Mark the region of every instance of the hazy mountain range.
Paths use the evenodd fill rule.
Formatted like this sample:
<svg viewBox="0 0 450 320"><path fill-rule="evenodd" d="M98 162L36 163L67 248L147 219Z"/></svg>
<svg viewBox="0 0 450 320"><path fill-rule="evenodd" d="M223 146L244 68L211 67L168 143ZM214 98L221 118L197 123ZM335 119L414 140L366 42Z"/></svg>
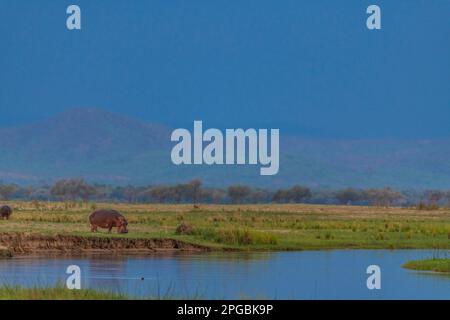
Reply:
<svg viewBox="0 0 450 320"><path fill-rule="evenodd" d="M50 182L63 177L82 177L91 182L118 184L155 184L181 182L194 178L199 178L209 185L223 186L240 183L264 187L275 187L302 184L312 187L335 188L350 186L357 187L379 187L388 185L399 188L450 188L450 139L432 140L361 140L310 138L284 135L281 129L280 170L276 176L264 177L259 176L259 166L176 166L171 163L170 154L171 147L170 134L173 128L157 124L145 123L136 119L94 108L75 108L42 122L13 128L0 128L0 180L22 184Z"/></svg>

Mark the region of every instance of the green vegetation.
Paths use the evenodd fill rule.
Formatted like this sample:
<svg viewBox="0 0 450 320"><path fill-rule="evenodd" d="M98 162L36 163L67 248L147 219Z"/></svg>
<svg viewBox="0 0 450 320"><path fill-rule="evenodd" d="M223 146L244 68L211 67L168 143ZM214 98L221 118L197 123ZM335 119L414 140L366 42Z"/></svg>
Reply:
<svg viewBox="0 0 450 320"><path fill-rule="evenodd" d="M155 293L148 296L140 297L139 298L122 293L114 291L91 289L71 290L65 287L62 283L58 283L53 287L36 285L32 287L23 287L19 285L15 286L5 285L0 285L0 300L127 300L131 299L150 300L160 300L183 299L193 300L202 298L202 295L198 293L194 293L188 296L178 296L173 294L173 288L171 287L164 292L160 292L159 290L155 290Z"/></svg>
<svg viewBox="0 0 450 320"><path fill-rule="evenodd" d="M42 288L38 287L30 288L25 288L18 286L2 286L0 289L0 300L124 300L129 298L121 294L98 291L89 289L87 290L70 290L62 286L58 286L53 288Z"/></svg>
<svg viewBox="0 0 450 320"><path fill-rule="evenodd" d="M213 241L217 243L235 246L256 245L277 245L277 237L273 233L256 231L245 229L233 228L235 229L213 228L203 228L193 232L193 234L198 236L206 241Z"/></svg>
<svg viewBox="0 0 450 320"><path fill-rule="evenodd" d="M207 246L217 249L264 250L291 250L314 249L357 248L385 248L392 249L415 248L450 248L450 209L429 210L417 210L413 208L318 205L277 204L253 205L204 205L118 204L71 202L35 202L14 202L10 203L14 210L10 221L0 220L0 234L15 232L27 234L93 236L89 230L88 217L92 210L102 208L113 208L123 213L129 222L129 234L109 234L102 230L94 235L102 237L149 238L169 238ZM182 223L191 226L188 232L175 232Z"/></svg>
<svg viewBox="0 0 450 320"><path fill-rule="evenodd" d="M410 261L404 264L403 267L409 269L426 271L430 271L441 272L450 273L450 259L443 258L441 259L436 258L434 259L420 260L414 261Z"/></svg>

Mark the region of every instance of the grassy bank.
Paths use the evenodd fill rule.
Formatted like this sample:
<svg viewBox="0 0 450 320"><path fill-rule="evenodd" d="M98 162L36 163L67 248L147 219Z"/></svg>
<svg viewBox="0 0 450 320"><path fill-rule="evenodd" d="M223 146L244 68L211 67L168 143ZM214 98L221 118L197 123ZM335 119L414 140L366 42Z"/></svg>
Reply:
<svg viewBox="0 0 450 320"><path fill-rule="evenodd" d="M60 283L52 287L42 286L26 287L18 286L0 285L0 300L165 300L184 299L192 300L201 299L202 295L196 294L185 296L177 296L171 293L171 289L161 293L156 289L154 294L137 298L129 295L114 291L90 289L70 290Z"/></svg>
<svg viewBox="0 0 450 320"><path fill-rule="evenodd" d="M425 271L430 271L441 272L450 273L450 259L426 259L428 260L423 260L411 261L404 264L403 267L409 269Z"/></svg>
<svg viewBox="0 0 450 320"><path fill-rule="evenodd" d="M125 300L129 298L124 295L93 290L70 290L62 286L58 286L53 288L24 288L17 286L4 286L0 288L0 300Z"/></svg>
<svg viewBox="0 0 450 320"><path fill-rule="evenodd" d="M418 210L411 208L383 208L352 206L296 205L201 205L197 208L189 205L106 204L13 202L14 212L10 221L0 220L0 234L12 232L47 235L70 235L86 237L94 235L89 232L88 216L96 208L113 208L122 212L128 220L130 233L126 235L107 234L104 230L95 235L101 237L124 237L128 239L160 239L169 238L219 249L268 250L333 249L340 248L433 248L450 249L450 209L430 210ZM180 223L188 225L193 229L181 234L175 232Z"/></svg>

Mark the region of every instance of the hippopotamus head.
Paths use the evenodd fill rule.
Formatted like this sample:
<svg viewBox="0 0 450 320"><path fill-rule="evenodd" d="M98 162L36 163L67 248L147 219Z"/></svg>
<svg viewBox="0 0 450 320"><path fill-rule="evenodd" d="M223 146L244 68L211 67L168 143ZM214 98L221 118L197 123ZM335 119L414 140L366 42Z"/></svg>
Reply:
<svg viewBox="0 0 450 320"><path fill-rule="evenodd" d="M128 223L126 219L123 217L119 217L118 232L119 233L128 233L127 227Z"/></svg>

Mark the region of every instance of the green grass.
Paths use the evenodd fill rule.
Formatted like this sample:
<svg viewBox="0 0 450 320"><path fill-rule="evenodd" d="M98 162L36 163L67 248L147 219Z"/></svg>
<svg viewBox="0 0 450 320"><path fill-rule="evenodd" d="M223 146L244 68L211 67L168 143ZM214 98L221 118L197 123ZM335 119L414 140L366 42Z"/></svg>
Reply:
<svg viewBox="0 0 450 320"><path fill-rule="evenodd" d="M13 232L52 235L62 234L88 237L93 235L89 230L88 217L94 208L111 208L121 211L129 221L129 235L107 234L104 230L94 235L100 237L123 237L129 239L152 238L170 238L210 247L214 249L263 250L341 249L345 248L378 249L422 249L429 248L450 249L450 209L442 209L429 211L410 208L381 208L356 206L312 205L202 205L196 209L192 205L106 204L59 203L47 202L13 202L14 213L9 221L0 220L0 234ZM175 233L176 227L183 223L193 226L193 233L180 235Z"/></svg>
<svg viewBox="0 0 450 320"><path fill-rule="evenodd" d="M156 288L154 294L138 298L114 291L87 289L75 290L71 290L65 287L61 282L52 287L36 285L31 287L23 287L19 285L9 286L11 285L0 285L0 300L176 300L174 299L193 300L202 299L203 295L199 292L196 292L187 296L178 296L173 293L173 287L169 287L166 291L162 292Z"/></svg>
<svg viewBox="0 0 450 320"><path fill-rule="evenodd" d="M53 288L41 288L37 287L33 288L25 288L18 286L2 286L0 289L0 300L125 300L129 298L123 294L111 293L93 290L70 290L62 286L58 286Z"/></svg>
<svg viewBox="0 0 450 320"><path fill-rule="evenodd" d="M420 260L414 261L410 261L404 264L403 267L409 269L425 271L430 271L441 272L450 273L450 259L443 258L441 259L436 258L434 259Z"/></svg>
<svg viewBox="0 0 450 320"><path fill-rule="evenodd" d="M193 234L201 238L206 241L214 241L215 243L236 246L261 245L277 245L277 238L274 234L267 232L255 231L246 229L234 228L230 229L220 228L205 228L194 230Z"/></svg>

